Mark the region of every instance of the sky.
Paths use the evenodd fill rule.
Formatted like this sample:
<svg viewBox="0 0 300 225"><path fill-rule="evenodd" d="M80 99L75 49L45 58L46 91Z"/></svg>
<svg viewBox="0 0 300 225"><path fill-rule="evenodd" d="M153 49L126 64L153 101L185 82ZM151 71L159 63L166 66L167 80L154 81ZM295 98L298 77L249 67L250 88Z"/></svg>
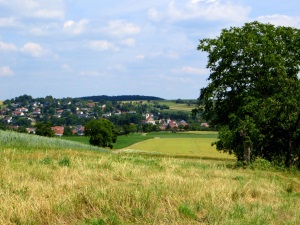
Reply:
<svg viewBox="0 0 300 225"><path fill-rule="evenodd" d="M149 1L131 0L118 0L113 1L103 0L0 0L0 100L10 99L25 94L30 95L35 98L50 96L57 98L103 95L115 96L120 95L138 95L153 96L169 99L197 99L201 88L208 84L209 70L206 69L207 59L207 53L196 50L200 39L205 38L216 38L220 33L222 29L234 26L241 27L247 22L258 21L276 25L291 26L300 29L300 0L294 0L153 0Z"/></svg>

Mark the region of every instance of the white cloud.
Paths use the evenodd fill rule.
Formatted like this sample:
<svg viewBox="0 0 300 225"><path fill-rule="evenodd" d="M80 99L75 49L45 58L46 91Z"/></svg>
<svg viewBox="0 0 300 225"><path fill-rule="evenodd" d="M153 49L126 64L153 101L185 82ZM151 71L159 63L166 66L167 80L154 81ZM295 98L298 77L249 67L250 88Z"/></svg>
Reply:
<svg viewBox="0 0 300 225"><path fill-rule="evenodd" d="M0 41L0 50L7 51L16 51L17 49L17 48L14 44L10 43L5 43Z"/></svg>
<svg viewBox="0 0 300 225"><path fill-rule="evenodd" d="M61 67L64 71L69 72L73 71L72 70L72 68L67 64L62 64Z"/></svg>
<svg viewBox="0 0 300 225"><path fill-rule="evenodd" d="M284 15L276 14L275 15L259 16L257 20L264 23L270 23L277 26L288 26L293 27L300 28L300 17L292 17Z"/></svg>
<svg viewBox="0 0 300 225"><path fill-rule="evenodd" d="M111 66L113 67L109 67L109 70L114 71L119 71L123 72L126 71L126 67L124 65L120 64L116 64L116 65Z"/></svg>
<svg viewBox="0 0 300 225"><path fill-rule="evenodd" d="M171 20L187 20L191 19L202 18L208 20L220 20L233 21L235 22L240 21L244 21L247 19L251 9L248 7L243 6L238 4L234 4L229 1L224 1L224 3L217 0L207 0L201 1L192 1L183 6L177 7L174 0L169 3L167 11L168 15Z"/></svg>
<svg viewBox="0 0 300 225"><path fill-rule="evenodd" d="M180 84L184 83L188 83L193 81L194 80L190 77L186 76L179 76L169 75L161 74L163 75L158 75L157 78L161 80L166 80L167 82L182 83Z"/></svg>
<svg viewBox="0 0 300 225"><path fill-rule="evenodd" d="M46 54L47 52L46 50L42 48L39 44L35 43L26 43L21 49L21 51L34 57L40 57Z"/></svg>
<svg viewBox="0 0 300 225"><path fill-rule="evenodd" d="M0 18L0 27L12 27L17 25L15 18L11 17L7 17L5 18Z"/></svg>
<svg viewBox="0 0 300 225"><path fill-rule="evenodd" d="M0 67L0 77L9 76L15 75L14 74L14 72L10 69L11 68L7 66L4 66Z"/></svg>
<svg viewBox="0 0 300 225"><path fill-rule="evenodd" d="M0 3L3 7L4 9L6 8L18 15L18 17L30 17L44 19L63 19L64 17L64 0L50 0L52 1L44 0L8 0L10 1L5 0L1 0Z"/></svg>
<svg viewBox="0 0 300 225"><path fill-rule="evenodd" d="M97 71L91 70L87 70L85 71L81 71L80 74L81 76L96 77L103 77L106 75L103 73L101 73Z"/></svg>
<svg viewBox="0 0 300 225"><path fill-rule="evenodd" d="M130 47L134 47L136 43L135 39L133 38L128 38L123 40L120 42L120 43L126 46Z"/></svg>
<svg viewBox="0 0 300 225"><path fill-rule="evenodd" d="M184 67L177 69L173 69L172 72L177 73L192 74L201 75L205 75L209 74L209 70L205 69L198 68L187 66L185 67Z"/></svg>
<svg viewBox="0 0 300 225"><path fill-rule="evenodd" d="M120 37L132 35L136 35L136 34L140 33L140 27L132 23L129 23L122 20L114 20L108 22L108 26L105 27L104 30L105 31L111 35Z"/></svg>
<svg viewBox="0 0 300 225"><path fill-rule="evenodd" d="M61 26L57 23L44 23L46 24L41 24L28 29L30 34L37 36L46 36L50 34L56 34L60 27Z"/></svg>
<svg viewBox="0 0 300 225"><path fill-rule="evenodd" d="M104 40L98 40L96 41L90 41L89 43L89 47L94 50L102 51L106 51L110 50L117 51L118 49L114 44L108 41Z"/></svg>
<svg viewBox="0 0 300 225"><path fill-rule="evenodd" d="M145 55L141 54L139 56L138 54L135 58L137 59L142 60L145 58Z"/></svg>
<svg viewBox="0 0 300 225"><path fill-rule="evenodd" d="M158 12L156 8L153 7L149 9L147 15L148 13L148 17L152 20L157 21L161 19L162 17L162 15Z"/></svg>
<svg viewBox="0 0 300 225"><path fill-rule="evenodd" d="M78 22L74 22L76 21L70 20L66 21L63 26L65 31L69 32L76 35L81 34L83 32L84 32L86 26L89 22L90 21L86 19L82 19Z"/></svg>
<svg viewBox="0 0 300 225"><path fill-rule="evenodd" d="M63 19L64 17L64 12L60 10L50 10L43 9L35 11L34 15L39 18L52 19Z"/></svg>

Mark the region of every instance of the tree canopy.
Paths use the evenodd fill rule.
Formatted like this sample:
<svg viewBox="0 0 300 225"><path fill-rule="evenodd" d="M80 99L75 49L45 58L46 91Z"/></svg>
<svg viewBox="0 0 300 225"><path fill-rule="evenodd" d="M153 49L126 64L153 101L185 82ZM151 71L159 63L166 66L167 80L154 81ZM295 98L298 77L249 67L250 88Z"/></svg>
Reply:
<svg viewBox="0 0 300 225"><path fill-rule="evenodd" d="M300 151L299 147L300 133L300 85L299 80L300 58L300 30L294 28L278 26L256 22L247 23L242 27L232 27L228 29L223 29L219 37L212 39L201 39L197 49L208 53L208 59L207 68L210 69L209 83L206 87L201 89L200 96L198 100L198 111L202 111L204 116L211 124L219 127L219 140L215 143L218 150L235 154L239 160L248 163L258 157L284 164L288 167L294 164L300 165Z"/></svg>
<svg viewBox="0 0 300 225"><path fill-rule="evenodd" d="M97 120L92 120L86 123L85 126L85 136L89 136L90 140L89 141L91 145L94 145L100 147L108 147L112 148L112 143L115 143L117 139L117 132L113 124L109 121L105 119L102 118Z"/></svg>
<svg viewBox="0 0 300 225"><path fill-rule="evenodd" d="M42 136L50 137L54 137L55 136L55 132L53 131L51 127L51 123L49 122L45 123L41 122L38 122L35 127L36 127L36 134Z"/></svg>

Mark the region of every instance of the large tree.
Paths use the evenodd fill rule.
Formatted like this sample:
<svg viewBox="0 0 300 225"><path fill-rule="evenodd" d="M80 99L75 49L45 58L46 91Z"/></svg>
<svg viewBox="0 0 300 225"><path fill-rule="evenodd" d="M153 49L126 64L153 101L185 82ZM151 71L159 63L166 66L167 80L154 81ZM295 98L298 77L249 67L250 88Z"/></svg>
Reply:
<svg viewBox="0 0 300 225"><path fill-rule="evenodd" d="M220 36L214 39L201 39L197 49L208 53L208 61L207 68L210 69L209 83L207 87L201 89L198 110L203 112L203 116L212 124L219 127L219 139L216 143L217 149L223 151L236 154L238 160L247 163L259 156L271 161L283 163L288 167L296 162L300 167L300 153L299 149L300 131L300 85L299 81L300 49L300 30L289 27L275 26L268 24L263 24L258 22L247 23L242 27L234 27L222 30Z"/></svg>
<svg viewBox="0 0 300 225"><path fill-rule="evenodd" d="M117 139L117 132L113 124L109 121L101 118L101 119L96 120L92 120L86 123L85 126L85 136L89 136L90 140L89 141L91 145L93 145L101 147L108 147L112 148L112 143L115 143Z"/></svg>

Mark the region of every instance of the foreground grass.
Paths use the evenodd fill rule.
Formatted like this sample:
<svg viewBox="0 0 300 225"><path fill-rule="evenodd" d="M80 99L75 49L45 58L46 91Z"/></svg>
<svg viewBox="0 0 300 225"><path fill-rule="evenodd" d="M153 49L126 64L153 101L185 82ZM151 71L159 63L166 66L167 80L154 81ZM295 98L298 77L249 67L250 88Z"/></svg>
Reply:
<svg viewBox="0 0 300 225"><path fill-rule="evenodd" d="M28 152L19 150L2 148L0 162L0 224L298 224L300 220L300 195L299 172L291 173L256 169L252 170L234 169L232 164L219 161L199 161L165 158L156 158L133 155L107 154L89 151L53 150Z"/></svg>
<svg viewBox="0 0 300 225"><path fill-rule="evenodd" d="M59 139L52 139L48 142L44 139L29 139L33 142L41 141L41 148L35 142L32 146L24 140L31 135L25 136L18 134L13 138L9 139L4 135L13 136L12 133L0 132L0 224L91 224L239 224L299 224L300 218L300 171L283 171L274 169L266 161L258 160L252 169L245 169L235 168L234 163L227 161L218 161L166 158L159 158L151 156L105 153L98 151L80 149L76 150L65 146L65 142ZM15 140L23 141L24 148ZM57 145L56 140L62 141L62 145Z"/></svg>

